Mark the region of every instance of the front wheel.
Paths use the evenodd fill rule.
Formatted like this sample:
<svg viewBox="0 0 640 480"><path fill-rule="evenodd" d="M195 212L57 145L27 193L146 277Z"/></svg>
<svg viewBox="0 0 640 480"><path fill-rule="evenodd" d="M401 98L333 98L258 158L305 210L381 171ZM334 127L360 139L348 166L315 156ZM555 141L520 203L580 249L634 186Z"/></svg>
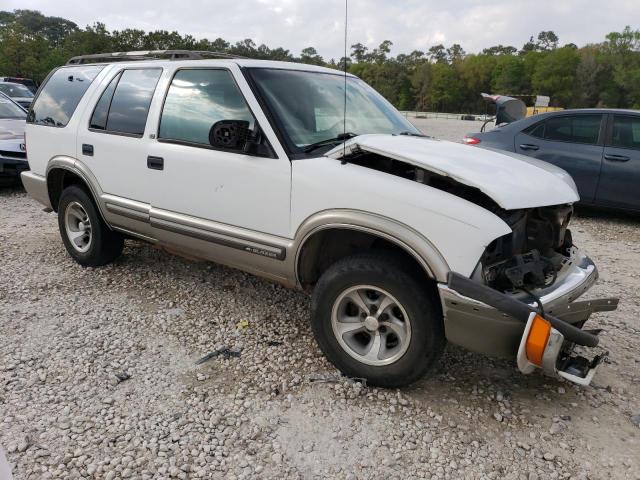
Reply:
<svg viewBox="0 0 640 480"><path fill-rule="evenodd" d="M432 369L443 352L445 343L440 305L432 286L415 274L411 265L406 265L403 260L386 253L362 253L340 260L332 266L323 274L315 288L312 301L312 325L316 339L321 349L332 363L347 376L365 378L370 384L385 387L397 387L407 385L419 379Z"/></svg>
<svg viewBox="0 0 640 480"><path fill-rule="evenodd" d="M58 206L58 221L60 233L67 251L80 265L94 267L101 266L111 262L121 255L124 244L123 236L111 230L101 218L94 203L85 190L75 184L66 188L62 193Z"/></svg>

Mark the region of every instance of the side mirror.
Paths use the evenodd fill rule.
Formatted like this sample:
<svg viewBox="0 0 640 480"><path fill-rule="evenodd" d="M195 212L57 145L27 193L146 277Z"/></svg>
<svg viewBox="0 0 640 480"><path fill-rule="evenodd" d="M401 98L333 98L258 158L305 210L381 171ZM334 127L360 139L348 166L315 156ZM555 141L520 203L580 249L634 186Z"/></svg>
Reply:
<svg viewBox="0 0 640 480"><path fill-rule="evenodd" d="M214 123L209 132L209 142L213 147L226 149L243 151L251 134L249 127L249 122L244 120L222 120Z"/></svg>
<svg viewBox="0 0 640 480"><path fill-rule="evenodd" d="M209 142L213 147L237 151L256 156L275 158L275 154L269 143L263 135L262 130L256 122L254 130L249 129L250 122L243 120L222 120L215 123L211 128L209 132Z"/></svg>

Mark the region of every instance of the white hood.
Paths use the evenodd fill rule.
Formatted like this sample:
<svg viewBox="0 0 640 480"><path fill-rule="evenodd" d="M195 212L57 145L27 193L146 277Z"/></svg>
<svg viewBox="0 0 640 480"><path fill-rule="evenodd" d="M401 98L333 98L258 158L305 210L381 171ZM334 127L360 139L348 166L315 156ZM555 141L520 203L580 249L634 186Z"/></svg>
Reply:
<svg viewBox="0 0 640 480"><path fill-rule="evenodd" d="M22 119L0 119L0 140L23 140L25 132L26 120Z"/></svg>
<svg viewBox="0 0 640 480"><path fill-rule="evenodd" d="M509 210L570 203L577 202L579 198L574 181L566 171L544 162L508 152L481 149L461 144L424 137L416 137L396 135L371 134L357 136L329 151L326 155L336 159L341 159L345 150L346 155L361 150L385 156L417 166L437 174L450 177L463 184L477 188L491 198L503 208Z"/></svg>
<svg viewBox="0 0 640 480"><path fill-rule="evenodd" d="M9 152L15 152L21 154L25 153L24 138L24 133L26 122L24 119L0 119L0 151Z"/></svg>

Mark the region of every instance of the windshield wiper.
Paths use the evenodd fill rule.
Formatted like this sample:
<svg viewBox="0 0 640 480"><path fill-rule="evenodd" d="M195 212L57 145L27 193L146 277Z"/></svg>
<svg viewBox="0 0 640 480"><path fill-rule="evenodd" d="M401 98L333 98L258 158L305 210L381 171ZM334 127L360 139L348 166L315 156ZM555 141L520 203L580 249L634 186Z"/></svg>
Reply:
<svg viewBox="0 0 640 480"><path fill-rule="evenodd" d="M309 153L314 150L318 148L342 142L343 141L357 136L358 134L351 132L345 132L347 133L342 133L333 138L327 139L314 143L308 145L303 149L304 153Z"/></svg>

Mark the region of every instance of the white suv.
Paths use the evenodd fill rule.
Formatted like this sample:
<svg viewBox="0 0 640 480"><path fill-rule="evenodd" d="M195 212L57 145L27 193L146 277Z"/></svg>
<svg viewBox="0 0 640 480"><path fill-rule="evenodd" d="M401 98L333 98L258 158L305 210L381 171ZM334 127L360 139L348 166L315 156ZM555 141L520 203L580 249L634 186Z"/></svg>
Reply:
<svg viewBox="0 0 640 480"><path fill-rule="evenodd" d="M291 287L312 292L312 326L320 348L343 373L382 386L401 386L417 380L433 367L448 341L476 351L515 358L524 374L537 368L587 384L603 355L587 360L571 353L574 344L596 347L598 333L581 330L592 311L616 309L617 299L574 302L598 278L594 264L573 245L567 225L578 197L573 180L562 170L528 158L469 147L425 137L375 91L358 78L330 69L300 64L228 58L209 59L203 53L166 51L79 57L51 73L40 90L29 113L26 135L30 170L21 175L29 194L57 213L61 235L68 253L81 265L98 267L121 255L124 237L135 237L173 251L233 266Z"/></svg>

